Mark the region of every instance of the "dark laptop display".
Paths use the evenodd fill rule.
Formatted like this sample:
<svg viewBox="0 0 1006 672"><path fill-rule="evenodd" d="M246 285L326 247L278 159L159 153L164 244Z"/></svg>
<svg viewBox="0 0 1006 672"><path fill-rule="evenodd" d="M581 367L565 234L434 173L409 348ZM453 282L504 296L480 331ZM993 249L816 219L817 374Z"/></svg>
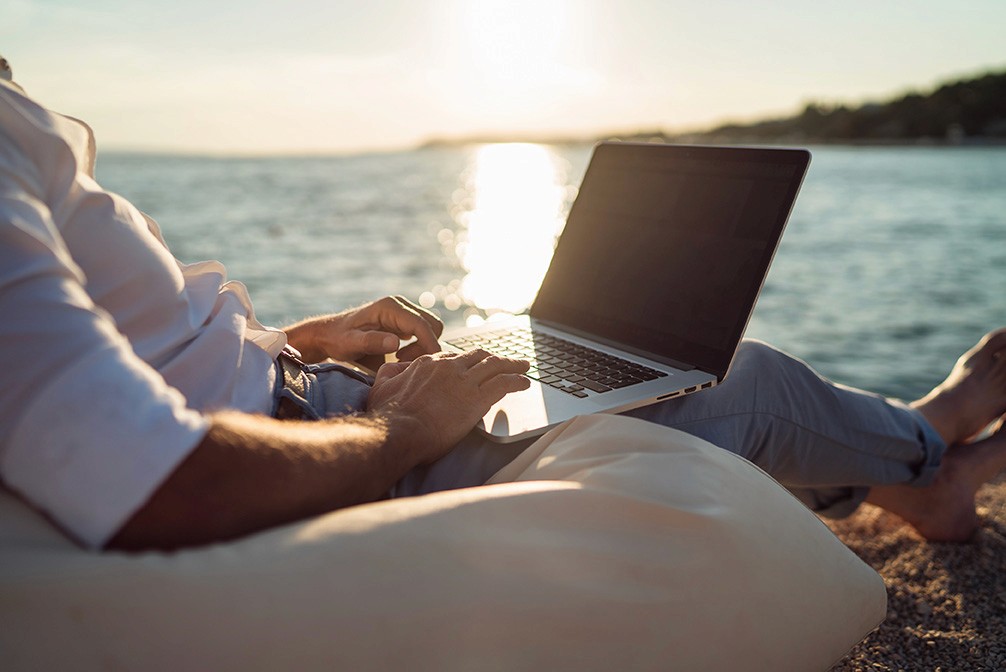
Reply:
<svg viewBox="0 0 1006 672"><path fill-rule="evenodd" d="M723 379L753 308L810 159L806 150L751 149L685 146L654 152L644 144L599 144L587 172L548 271L529 314L535 319L677 366L696 367Z"/></svg>

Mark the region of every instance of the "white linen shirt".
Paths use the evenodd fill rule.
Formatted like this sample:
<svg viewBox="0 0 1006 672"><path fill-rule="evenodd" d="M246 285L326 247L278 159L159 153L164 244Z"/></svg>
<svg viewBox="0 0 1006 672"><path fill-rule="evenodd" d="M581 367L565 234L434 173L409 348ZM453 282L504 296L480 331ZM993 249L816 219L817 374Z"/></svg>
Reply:
<svg viewBox="0 0 1006 672"><path fill-rule="evenodd" d="M103 190L94 180L95 139L84 123L45 110L11 83L0 79L0 372L0 479L88 546L100 547L120 528L200 441L208 429L207 411L225 408L262 413L271 411L275 358L287 341L281 331L264 327L256 320L244 285L226 281L224 266L212 261L186 265L172 258L155 223L118 195Z"/></svg>

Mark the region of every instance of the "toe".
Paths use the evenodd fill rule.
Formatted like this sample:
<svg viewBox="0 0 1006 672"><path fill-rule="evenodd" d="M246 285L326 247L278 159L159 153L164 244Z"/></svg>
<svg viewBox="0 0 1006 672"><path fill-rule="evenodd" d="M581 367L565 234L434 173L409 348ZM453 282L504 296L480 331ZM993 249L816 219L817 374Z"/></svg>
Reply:
<svg viewBox="0 0 1006 672"><path fill-rule="evenodd" d="M992 354L1006 351L1006 328L1001 328L986 334L979 343L978 350Z"/></svg>

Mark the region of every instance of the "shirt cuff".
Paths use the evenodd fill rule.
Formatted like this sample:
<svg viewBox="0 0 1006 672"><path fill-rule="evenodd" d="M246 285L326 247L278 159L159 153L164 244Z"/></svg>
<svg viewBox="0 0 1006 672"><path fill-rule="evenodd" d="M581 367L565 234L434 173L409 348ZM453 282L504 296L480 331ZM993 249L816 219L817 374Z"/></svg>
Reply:
<svg viewBox="0 0 1006 672"><path fill-rule="evenodd" d="M209 427L209 419L185 406L185 398L131 352L114 348L100 349L46 380L12 433L0 467L7 484L65 528L67 532L91 548L101 548L201 441Z"/></svg>

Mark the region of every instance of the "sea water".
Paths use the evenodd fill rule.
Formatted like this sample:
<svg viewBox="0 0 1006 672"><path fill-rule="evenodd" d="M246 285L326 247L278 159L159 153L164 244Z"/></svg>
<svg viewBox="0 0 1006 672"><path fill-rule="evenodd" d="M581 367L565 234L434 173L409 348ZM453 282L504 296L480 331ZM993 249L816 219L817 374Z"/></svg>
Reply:
<svg viewBox="0 0 1006 672"><path fill-rule="evenodd" d="M340 310L388 294L400 294L431 309L452 325L485 319L504 311L517 312L529 306L590 156L589 146L486 145L345 156L245 158L115 154L99 155L98 179L106 188L124 195L157 220L175 256L185 262L214 258L225 262L230 278L247 284L261 321L280 326L304 316ZM956 357L989 329L1006 323L1006 148L882 148L812 147L812 164L747 333L789 351L840 382L903 398L917 397L945 376Z"/></svg>

